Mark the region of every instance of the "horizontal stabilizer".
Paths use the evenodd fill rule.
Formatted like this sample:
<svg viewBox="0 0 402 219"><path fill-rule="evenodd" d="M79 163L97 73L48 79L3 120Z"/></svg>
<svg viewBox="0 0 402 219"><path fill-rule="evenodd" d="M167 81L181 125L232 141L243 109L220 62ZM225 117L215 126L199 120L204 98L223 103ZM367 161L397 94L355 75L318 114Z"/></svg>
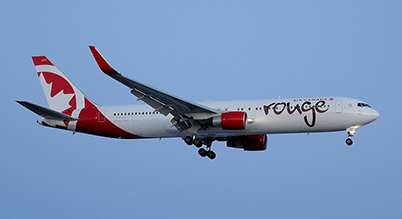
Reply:
<svg viewBox="0 0 402 219"><path fill-rule="evenodd" d="M78 119L64 114L48 108L44 107L25 101L15 101L30 110L38 115L43 117L47 119L64 120L69 121L73 121L78 120Z"/></svg>

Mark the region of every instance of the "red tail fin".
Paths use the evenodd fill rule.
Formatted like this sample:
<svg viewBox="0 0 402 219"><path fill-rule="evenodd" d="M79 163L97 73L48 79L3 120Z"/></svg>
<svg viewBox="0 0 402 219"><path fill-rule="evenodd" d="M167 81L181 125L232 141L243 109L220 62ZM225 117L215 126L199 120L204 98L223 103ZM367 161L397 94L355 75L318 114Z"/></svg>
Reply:
<svg viewBox="0 0 402 219"><path fill-rule="evenodd" d="M45 56L36 56L32 58L40 81L48 103L50 108L57 111L71 116L73 110L81 108L93 107L95 105L87 99L79 89L75 87L73 83Z"/></svg>

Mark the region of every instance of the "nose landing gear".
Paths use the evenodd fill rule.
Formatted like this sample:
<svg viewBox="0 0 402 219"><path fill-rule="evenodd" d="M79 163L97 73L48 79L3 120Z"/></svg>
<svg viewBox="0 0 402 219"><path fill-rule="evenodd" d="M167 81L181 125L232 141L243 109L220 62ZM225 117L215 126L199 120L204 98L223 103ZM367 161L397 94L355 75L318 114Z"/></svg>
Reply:
<svg viewBox="0 0 402 219"><path fill-rule="evenodd" d="M350 138L353 137L356 131L356 128L355 127L351 127L346 130L348 134L348 138L346 139L346 143L349 147L350 146L353 144L353 140Z"/></svg>

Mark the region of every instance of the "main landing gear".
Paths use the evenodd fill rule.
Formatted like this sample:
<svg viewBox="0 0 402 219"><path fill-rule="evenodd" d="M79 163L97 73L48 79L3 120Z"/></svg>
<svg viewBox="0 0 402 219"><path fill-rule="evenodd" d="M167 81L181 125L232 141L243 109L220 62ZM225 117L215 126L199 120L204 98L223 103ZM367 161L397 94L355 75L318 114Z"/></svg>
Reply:
<svg viewBox="0 0 402 219"><path fill-rule="evenodd" d="M212 138L201 139L196 137L194 138L190 136L186 136L184 139L185 143L189 145L193 145L192 144L198 148L200 148L198 151L198 154L202 157L207 157L212 160L216 158L216 153L211 150L211 147L213 140ZM203 144L207 145L206 146L206 148L201 148Z"/></svg>
<svg viewBox="0 0 402 219"><path fill-rule="evenodd" d="M346 139L346 143L349 147L350 146L353 144L353 140L350 138L353 137L356 131L355 127L351 127L346 130L348 134L348 138Z"/></svg>
<svg viewBox="0 0 402 219"><path fill-rule="evenodd" d="M209 156L207 157L211 159L211 160L216 158L216 153L211 150L209 150L211 149L207 147L207 149L201 148L198 150L198 154L202 157L204 157Z"/></svg>

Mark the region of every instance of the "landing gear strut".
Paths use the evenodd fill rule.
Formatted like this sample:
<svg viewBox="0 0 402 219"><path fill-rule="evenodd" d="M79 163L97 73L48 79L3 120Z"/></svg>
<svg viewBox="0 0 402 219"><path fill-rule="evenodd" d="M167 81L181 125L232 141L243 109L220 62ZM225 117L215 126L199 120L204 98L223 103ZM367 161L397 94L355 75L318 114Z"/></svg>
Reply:
<svg viewBox="0 0 402 219"><path fill-rule="evenodd" d="M353 144L353 140L350 138L353 137L356 131L355 127L351 127L346 130L348 134L348 138L346 139L346 143L349 147L350 146Z"/></svg>
<svg viewBox="0 0 402 219"><path fill-rule="evenodd" d="M189 145L193 144L198 148L200 148L198 151L198 154L202 157L207 157L211 159L211 160L216 158L216 153L211 150L211 146L214 139L212 138L208 138L202 139L194 137L196 138L194 138L190 136L186 136L184 139L185 143ZM201 148L203 144L207 145L206 146L206 148Z"/></svg>

